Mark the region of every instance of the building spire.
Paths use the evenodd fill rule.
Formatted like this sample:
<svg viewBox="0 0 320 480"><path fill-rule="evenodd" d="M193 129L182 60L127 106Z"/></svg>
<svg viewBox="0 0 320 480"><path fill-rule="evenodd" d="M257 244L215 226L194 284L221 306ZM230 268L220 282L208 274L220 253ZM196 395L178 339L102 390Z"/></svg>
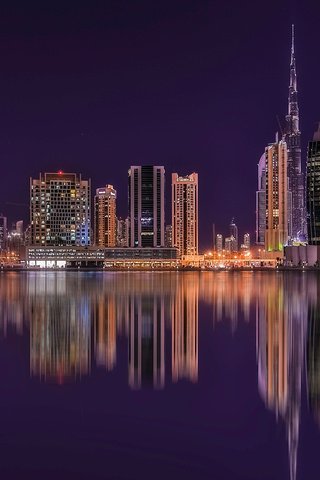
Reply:
<svg viewBox="0 0 320 480"><path fill-rule="evenodd" d="M295 34L294 29L294 24L292 24L292 36L291 51L291 62L292 64L292 60L294 59L294 32Z"/></svg>

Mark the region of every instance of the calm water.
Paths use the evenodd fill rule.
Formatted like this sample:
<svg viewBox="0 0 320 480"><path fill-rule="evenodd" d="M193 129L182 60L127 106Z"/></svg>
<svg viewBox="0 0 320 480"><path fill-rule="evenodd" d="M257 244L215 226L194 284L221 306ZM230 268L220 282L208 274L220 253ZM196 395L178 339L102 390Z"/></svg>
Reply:
<svg viewBox="0 0 320 480"><path fill-rule="evenodd" d="M0 273L0 460L0 479L155 479L298 480L320 479L320 277L313 273L246 272L155 273L37 273Z"/></svg>

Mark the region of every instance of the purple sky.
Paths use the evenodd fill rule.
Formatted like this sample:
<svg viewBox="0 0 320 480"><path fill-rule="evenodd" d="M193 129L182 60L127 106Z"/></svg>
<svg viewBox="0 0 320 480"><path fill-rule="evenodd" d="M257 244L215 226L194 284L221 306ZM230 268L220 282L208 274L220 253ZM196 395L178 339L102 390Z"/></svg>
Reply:
<svg viewBox="0 0 320 480"><path fill-rule="evenodd" d="M316 1L280 1L257 2L253 0L211 1L166 0L83 2L8 2L0 6L1 109L0 152L2 171L0 194L0 211L7 213L11 221L28 217L29 176L38 176L39 171L78 171L91 178L94 189L106 183L113 183L118 192L118 213L125 216L127 201L127 169L132 164L160 164L166 167L168 208L170 201L171 172L185 173L199 172L200 190L200 244L204 247L211 244L211 223L216 222L216 230L226 234L230 218L234 216L242 234L248 229L253 235L255 216L256 165L265 145L273 140L277 125L276 116L282 117L286 114L290 48L290 24L296 23L296 50L304 164L306 146L320 117L319 75L319 29L320 3ZM26 206L10 205L6 202L15 202Z"/></svg>

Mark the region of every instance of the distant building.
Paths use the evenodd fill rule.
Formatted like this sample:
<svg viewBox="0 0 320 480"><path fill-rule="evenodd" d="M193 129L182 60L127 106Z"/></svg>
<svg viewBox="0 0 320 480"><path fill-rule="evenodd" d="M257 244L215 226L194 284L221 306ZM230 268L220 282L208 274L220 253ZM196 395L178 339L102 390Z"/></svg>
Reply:
<svg viewBox="0 0 320 480"><path fill-rule="evenodd" d="M82 180L81 175L74 173L65 173L61 171L57 173L48 173L40 174L39 179L30 179L30 217L31 229L30 236L31 244L35 245L52 246L88 246L91 242L91 205L90 201L91 195L91 191L90 180Z"/></svg>
<svg viewBox="0 0 320 480"><path fill-rule="evenodd" d="M320 124L318 129L314 134L313 139L310 143L309 141L308 150L307 168L306 175L307 175L306 184L307 221L308 237L309 244L314 245L320 245Z"/></svg>
<svg viewBox="0 0 320 480"><path fill-rule="evenodd" d="M244 239L243 244L245 248L249 250L250 248L250 235L249 233L245 233L244 235Z"/></svg>
<svg viewBox="0 0 320 480"><path fill-rule="evenodd" d="M265 152L261 157L258 164L258 189L256 192L256 243L259 245L264 245L265 241L266 217L266 169Z"/></svg>
<svg viewBox="0 0 320 480"><path fill-rule="evenodd" d="M234 217L231 221L229 228L230 236L231 239L232 237L232 251L238 251L238 228L236 224L235 225Z"/></svg>
<svg viewBox="0 0 320 480"><path fill-rule="evenodd" d="M268 145L265 152L266 158L266 219L265 248L269 251L283 251L283 247L288 243L288 191L287 168L287 146L285 141L279 141L276 137L276 142Z"/></svg>
<svg viewBox="0 0 320 480"><path fill-rule="evenodd" d="M7 217L1 214L0 217L0 252L6 249L7 247L7 233L8 235L7 228Z"/></svg>
<svg viewBox="0 0 320 480"><path fill-rule="evenodd" d="M129 215L130 221L129 244L132 247L163 247L165 243L164 210L164 191L165 171L163 166L131 166L128 173L129 177Z"/></svg>
<svg viewBox="0 0 320 480"><path fill-rule="evenodd" d="M165 236L165 246L169 248L170 247L172 247L172 225L166 225Z"/></svg>
<svg viewBox="0 0 320 480"><path fill-rule="evenodd" d="M172 173L172 238L173 246L178 248L181 255L198 255L198 174L194 173L184 176L180 176L176 173Z"/></svg>
<svg viewBox="0 0 320 480"><path fill-rule="evenodd" d="M233 246L232 248L232 243L233 239L230 237L226 237L225 240L225 250L230 253L234 250L232 250Z"/></svg>
<svg viewBox="0 0 320 480"><path fill-rule="evenodd" d="M106 185L105 187L97 189L94 199L94 239L95 245L102 247L112 247L116 246L116 203L117 193L113 186L114 185Z"/></svg>
<svg viewBox="0 0 320 480"><path fill-rule="evenodd" d="M128 218L124 219L118 218L117 221L117 247L128 247L129 245L129 220Z"/></svg>
<svg viewBox="0 0 320 480"><path fill-rule="evenodd" d="M222 234L217 234L216 237L216 249L217 253L221 253L223 249L223 238Z"/></svg>

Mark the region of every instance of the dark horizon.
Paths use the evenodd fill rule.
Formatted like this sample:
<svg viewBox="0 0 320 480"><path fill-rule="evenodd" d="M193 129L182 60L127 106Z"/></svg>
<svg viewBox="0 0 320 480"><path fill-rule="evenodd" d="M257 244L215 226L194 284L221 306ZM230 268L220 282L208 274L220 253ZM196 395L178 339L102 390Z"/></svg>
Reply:
<svg viewBox="0 0 320 480"><path fill-rule="evenodd" d="M277 115L282 123L287 112L291 24L295 23L297 70L302 139L302 163L305 168L307 142L311 139L320 115L320 100L317 95L319 66L314 60L317 56L317 33L320 5L312 1L303 3L285 1L280 4L273 0L262 7L251 1L238 2L176 1L152 5L145 1L130 2L126 1L93 2L89 9L84 2L44 6L40 2L0 6L2 74L0 80L2 95L2 124L0 142L0 152L5 171L0 191L0 211L7 215L10 223L21 218L28 221L29 177L38 177L41 171L75 171L92 180L92 190L110 182L118 190L118 214L125 217L127 201L127 171L130 166L147 164L164 165L166 170L167 200L167 223L170 223L171 173L188 174L194 171L199 172L200 218L200 249L211 247L212 223L216 223L216 231L227 235L230 219L234 217L239 228L240 239L247 230L253 237L255 226L255 193L257 181L257 164L265 146L273 140L278 127Z"/></svg>

